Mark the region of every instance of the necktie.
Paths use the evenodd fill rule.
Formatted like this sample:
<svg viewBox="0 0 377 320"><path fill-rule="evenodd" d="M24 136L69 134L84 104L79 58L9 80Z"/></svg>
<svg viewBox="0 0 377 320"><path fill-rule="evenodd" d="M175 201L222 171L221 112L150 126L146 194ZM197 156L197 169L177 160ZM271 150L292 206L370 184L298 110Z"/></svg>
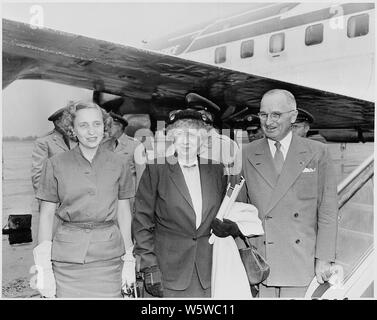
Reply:
<svg viewBox="0 0 377 320"><path fill-rule="evenodd" d="M69 138L65 135L63 135L63 140L66 145L70 151L70 145Z"/></svg>
<svg viewBox="0 0 377 320"><path fill-rule="evenodd" d="M280 151L281 145L281 143L277 141L278 142L275 142L276 151L274 157L274 162L276 170L278 174L279 176L283 167L284 161L284 159L283 154L281 150Z"/></svg>

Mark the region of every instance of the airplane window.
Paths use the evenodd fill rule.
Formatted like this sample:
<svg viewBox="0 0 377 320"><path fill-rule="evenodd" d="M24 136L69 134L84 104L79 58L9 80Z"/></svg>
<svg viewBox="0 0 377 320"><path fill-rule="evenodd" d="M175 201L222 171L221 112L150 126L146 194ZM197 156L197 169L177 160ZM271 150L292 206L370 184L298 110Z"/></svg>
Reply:
<svg viewBox="0 0 377 320"><path fill-rule="evenodd" d="M347 36L350 38L362 36L368 34L369 30L369 15L367 14L363 14L355 16L349 18L348 20L347 31Z"/></svg>
<svg viewBox="0 0 377 320"><path fill-rule="evenodd" d="M226 61L226 48L227 47L224 46L216 48L215 53L215 62L216 64L223 63Z"/></svg>
<svg viewBox="0 0 377 320"><path fill-rule="evenodd" d="M270 53L277 53L283 51L285 47L285 34L283 33L277 33L279 34L275 34L270 37L270 43L269 49Z"/></svg>
<svg viewBox="0 0 377 320"><path fill-rule="evenodd" d="M323 41L323 24L315 24L317 25L312 25L307 27L306 29L305 38L305 43L308 47L309 46L322 43Z"/></svg>
<svg viewBox="0 0 377 320"><path fill-rule="evenodd" d="M240 55L242 59L250 57L252 57L254 53L254 40L246 40L248 41L243 41L241 44L241 50Z"/></svg>

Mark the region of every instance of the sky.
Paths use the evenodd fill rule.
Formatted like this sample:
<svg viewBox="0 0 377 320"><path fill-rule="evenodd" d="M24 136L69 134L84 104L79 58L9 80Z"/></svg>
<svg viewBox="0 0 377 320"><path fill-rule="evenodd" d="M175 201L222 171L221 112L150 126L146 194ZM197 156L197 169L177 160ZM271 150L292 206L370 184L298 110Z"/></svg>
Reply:
<svg viewBox="0 0 377 320"><path fill-rule="evenodd" d="M2 3L2 18L30 23L38 15L43 18L43 25L50 28L122 44L126 44L138 47L142 47L142 41L158 38L175 31L240 12L246 7L250 7L250 3L200 2L172 2L166 3L152 2L85 3L39 3L30 1L26 3ZM70 100L91 99L92 95L91 91L53 83L45 81L31 80L16 80L2 91L2 126L3 136L16 136L23 137L31 135L43 135L53 128L52 123L47 121L48 116L58 109L64 106Z"/></svg>

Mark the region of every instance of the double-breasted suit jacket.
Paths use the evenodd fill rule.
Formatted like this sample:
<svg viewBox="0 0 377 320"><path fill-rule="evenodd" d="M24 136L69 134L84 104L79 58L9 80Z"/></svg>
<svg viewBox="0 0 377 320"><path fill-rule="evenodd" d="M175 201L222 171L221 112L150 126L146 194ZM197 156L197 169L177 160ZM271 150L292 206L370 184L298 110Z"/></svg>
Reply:
<svg viewBox="0 0 377 320"><path fill-rule="evenodd" d="M238 200L251 203L258 208L265 232L263 236L252 238L255 245L265 256L271 268L270 277L263 283L269 286L308 286L314 275L314 262L316 258L328 261L333 261L335 257L337 226L337 199L335 170L326 145L322 143L293 135L281 174L277 176L268 142L266 138L254 141L245 147L242 154L243 160L242 173L246 180L245 187Z"/></svg>
<svg viewBox="0 0 377 320"><path fill-rule="evenodd" d="M205 290L210 287L212 262L212 247L208 242L210 234L210 224L215 217L220 206L225 192L227 181L222 164L208 163L207 159L199 159L199 166L202 194L202 218L200 226L196 229L196 216L190 195L180 165L174 157L160 159L156 158L154 164L148 164L142 176L136 196L136 211L133 221L132 229L135 240L135 254L140 256L140 266L141 270L147 267L158 265L161 271L164 288L175 290L184 290L189 286L195 266L196 266L201 284Z"/></svg>

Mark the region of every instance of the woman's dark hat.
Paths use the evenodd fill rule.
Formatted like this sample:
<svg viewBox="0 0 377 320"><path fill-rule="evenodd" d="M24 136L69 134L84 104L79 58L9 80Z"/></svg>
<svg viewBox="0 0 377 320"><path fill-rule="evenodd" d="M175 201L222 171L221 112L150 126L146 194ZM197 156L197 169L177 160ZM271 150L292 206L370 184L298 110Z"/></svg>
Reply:
<svg viewBox="0 0 377 320"><path fill-rule="evenodd" d="M308 112L302 109L297 108L298 114L295 123L306 122L310 123L309 124L314 122L314 117Z"/></svg>
<svg viewBox="0 0 377 320"><path fill-rule="evenodd" d="M120 123L125 127L127 127L128 123L128 121L121 116L111 111L110 113L109 111L109 115L112 117L113 121L119 122Z"/></svg>
<svg viewBox="0 0 377 320"><path fill-rule="evenodd" d="M200 120L206 123L211 124L213 123L213 119L212 115L203 110L201 111L199 110L185 109L183 110L175 110L169 113L169 124L171 124L178 120L185 119L195 119Z"/></svg>
<svg viewBox="0 0 377 320"><path fill-rule="evenodd" d="M68 110L64 107L56 111L48 117L48 121L52 121L53 122L59 119L63 114L65 110Z"/></svg>
<svg viewBox="0 0 377 320"><path fill-rule="evenodd" d="M183 119L195 119L200 120L208 124L213 124L214 120L214 115L221 110L216 104L209 100L195 93L190 93L185 96L186 105L187 105L186 109L175 110L169 113L169 124L171 124L178 120Z"/></svg>

